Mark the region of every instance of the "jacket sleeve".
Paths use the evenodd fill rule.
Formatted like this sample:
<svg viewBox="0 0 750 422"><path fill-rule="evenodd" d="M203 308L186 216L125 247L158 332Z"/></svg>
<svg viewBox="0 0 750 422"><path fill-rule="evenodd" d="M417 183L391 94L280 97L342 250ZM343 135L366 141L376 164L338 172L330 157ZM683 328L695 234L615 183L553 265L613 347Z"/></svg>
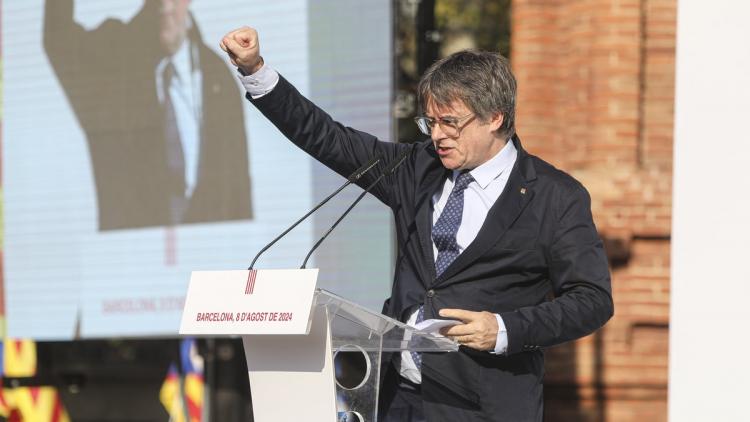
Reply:
<svg viewBox="0 0 750 422"><path fill-rule="evenodd" d="M43 45L50 64L65 92L69 98L74 108L81 103L80 92L86 92L86 83L91 83L80 76L87 71L91 66L91 56L96 56L99 61L103 60L100 56L102 52L93 50L88 46L89 38L83 27L74 21L74 5L72 0L46 0L45 5L43 28Z"/></svg>
<svg viewBox="0 0 750 422"><path fill-rule="evenodd" d="M361 187L366 187L378 177L386 166L406 148L413 148L409 145L380 141L372 135L345 126L335 121L326 113L298 92L290 83L281 76L274 90L255 100L249 94L245 97L289 139L300 148L345 178L376 155L383 157L377 167L369 172L356 183ZM392 178L386 178L370 192L387 205L392 205Z"/></svg>
<svg viewBox="0 0 750 422"><path fill-rule="evenodd" d="M590 198L583 186L576 182L574 186L564 189L556 198L557 205L553 234L546 251L549 275L555 296L553 300L534 306L525 307L500 314L507 328L508 338L507 354L536 350L579 338L589 334L601 327L610 319L614 312L608 263L602 242L597 233L590 210Z"/></svg>

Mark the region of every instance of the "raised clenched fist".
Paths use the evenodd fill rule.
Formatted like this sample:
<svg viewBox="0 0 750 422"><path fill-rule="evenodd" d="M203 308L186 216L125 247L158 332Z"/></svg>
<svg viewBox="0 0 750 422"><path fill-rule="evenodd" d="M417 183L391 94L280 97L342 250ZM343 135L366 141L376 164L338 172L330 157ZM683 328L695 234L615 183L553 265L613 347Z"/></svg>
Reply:
<svg viewBox="0 0 750 422"><path fill-rule="evenodd" d="M263 61L260 52L258 35L255 29L248 27L242 27L226 34L220 42L220 48L228 54L231 62L243 72L248 75L255 73L262 67Z"/></svg>

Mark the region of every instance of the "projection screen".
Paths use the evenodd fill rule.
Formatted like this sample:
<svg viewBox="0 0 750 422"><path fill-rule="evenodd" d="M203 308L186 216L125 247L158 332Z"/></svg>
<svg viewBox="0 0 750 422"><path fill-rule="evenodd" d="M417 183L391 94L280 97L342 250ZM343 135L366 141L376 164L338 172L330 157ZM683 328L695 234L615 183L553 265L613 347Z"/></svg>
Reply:
<svg viewBox="0 0 750 422"><path fill-rule="evenodd" d="M391 140L392 47L390 1L369 1L366 8L349 1L282 0L273 2L254 0L105 0L3 1L2 46L4 69L3 151L6 307L9 336L48 339L175 335L191 270L246 269L256 251L344 181L292 145L247 102L235 71L217 45L228 30L247 24L259 30L265 60L341 122ZM309 266L321 268L320 286L378 311L390 287L392 252L389 209L370 197L341 225ZM318 214L297 228L259 260L258 268L297 268L311 246L359 191L352 187Z"/></svg>

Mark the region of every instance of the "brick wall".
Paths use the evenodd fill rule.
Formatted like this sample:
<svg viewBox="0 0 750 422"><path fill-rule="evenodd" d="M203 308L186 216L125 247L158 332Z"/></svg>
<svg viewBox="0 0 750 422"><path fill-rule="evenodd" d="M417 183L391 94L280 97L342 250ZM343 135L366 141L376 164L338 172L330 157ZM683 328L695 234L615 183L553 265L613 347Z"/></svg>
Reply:
<svg viewBox="0 0 750 422"><path fill-rule="evenodd" d="M595 220L606 245L612 266L615 317L598 334L547 351L546 399L548 420L625 422L666 421L672 149L676 0L514 0L512 14L512 63L519 82L518 115L519 134L526 148L580 179L590 191Z"/></svg>

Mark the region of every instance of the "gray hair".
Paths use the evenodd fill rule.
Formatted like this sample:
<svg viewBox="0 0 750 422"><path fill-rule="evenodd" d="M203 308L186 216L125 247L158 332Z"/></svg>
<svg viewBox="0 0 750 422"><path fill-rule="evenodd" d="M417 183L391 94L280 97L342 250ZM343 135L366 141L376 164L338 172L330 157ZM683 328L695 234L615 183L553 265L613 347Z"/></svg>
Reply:
<svg viewBox="0 0 750 422"><path fill-rule="evenodd" d="M423 75L418 86L419 108L424 111L430 102L439 107L448 106L454 101L460 100L483 121L487 121L496 113L502 114L504 120L498 131L508 137L515 133L516 80L511 70L508 59L498 53L472 50L464 50L453 54L434 63Z"/></svg>

